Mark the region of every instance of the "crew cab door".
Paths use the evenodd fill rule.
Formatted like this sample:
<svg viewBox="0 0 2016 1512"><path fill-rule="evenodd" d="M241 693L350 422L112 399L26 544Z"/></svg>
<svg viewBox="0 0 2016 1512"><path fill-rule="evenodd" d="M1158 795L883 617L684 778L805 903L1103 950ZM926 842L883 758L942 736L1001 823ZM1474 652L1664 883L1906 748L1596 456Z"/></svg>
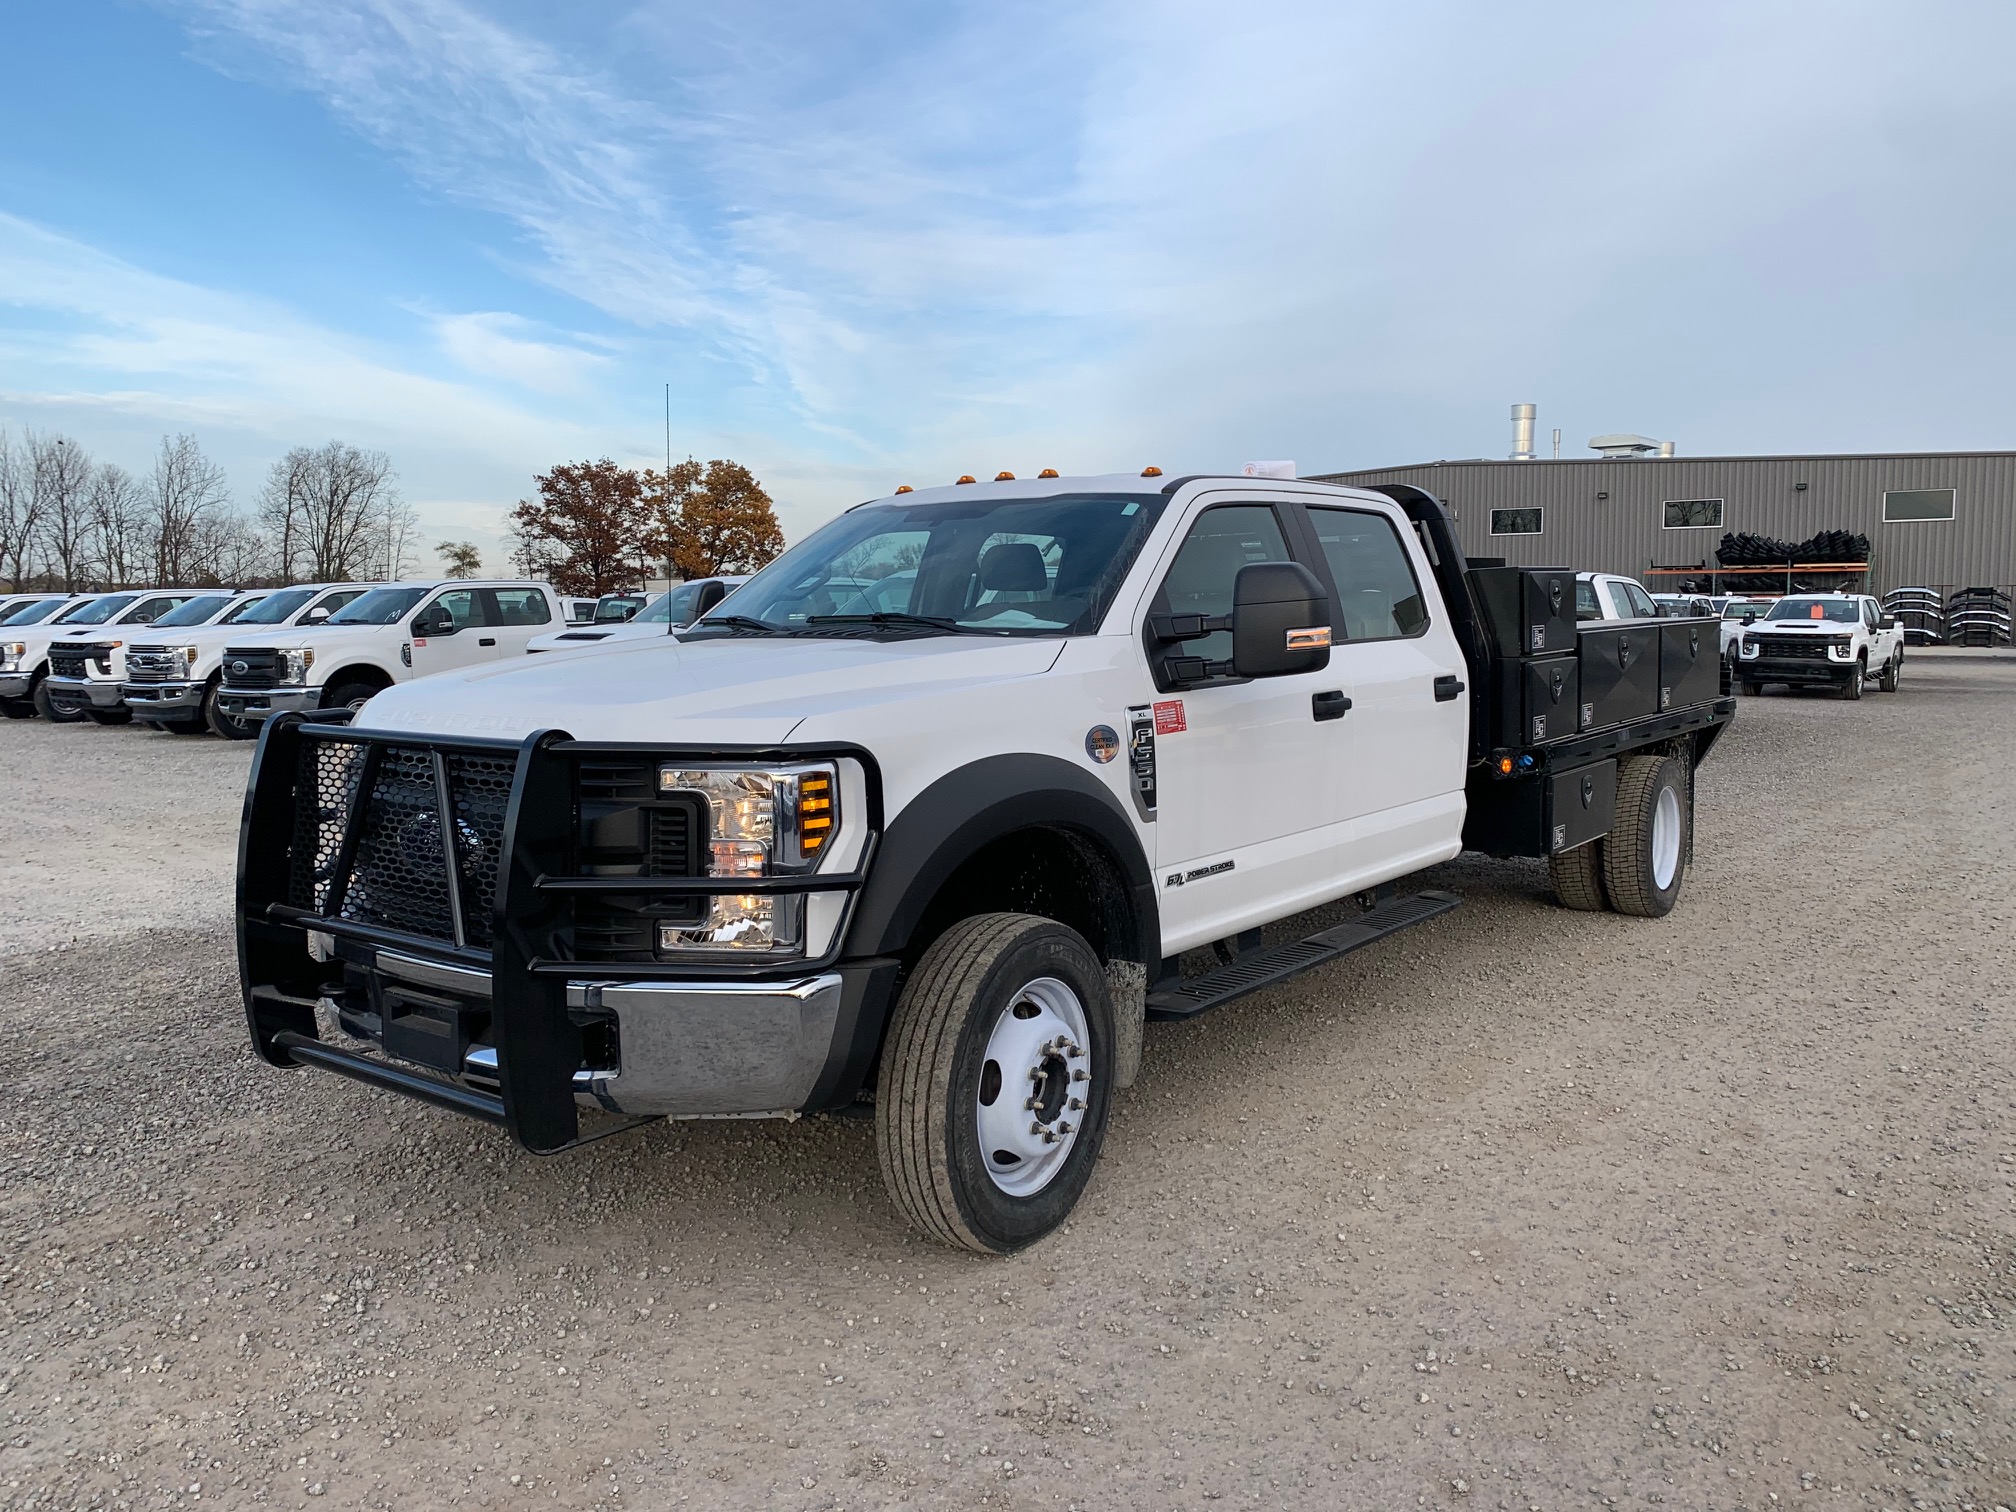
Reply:
<svg viewBox="0 0 2016 1512"><path fill-rule="evenodd" d="M497 657L511 657L525 654L530 639L555 627L552 603L544 592L534 587L502 587L481 590L489 627L479 633L494 642L491 653Z"/></svg>
<svg viewBox="0 0 2016 1512"><path fill-rule="evenodd" d="M416 677L493 660L498 655L495 635L488 623L488 610L483 597L485 589L461 588L441 591L425 602L409 621L412 669Z"/></svg>
<svg viewBox="0 0 2016 1512"><path fill-rule="evenodd" d="M1350 701L1351 741L1338 780L1335 810L1351 824L1339 861L1339 875L1356 888L1399 876L1454 855L1460 850L1469 733L1468 668L1451 626L1427 585L1434 581L1417 537L1400 519L1374 507L1334 506L1312 500L1301 506L1319 570L1335 604L1331 660L1325 675Z"/></svg>
<svg viewBox="0 0 2016 1512"><path fill-rule="evenodd" d="M1154 616L1231 613L1238 570L1249 564L1298 560L1310 567L1292 504L1239 499L1213 503L1206 497L1163 562L1141 626L1151 706L1134 714L1153 725L1157 819L1151 829L1166 954L1229 936L1315 900L1334 871L1344 818L1340 781L1354 735L1351 721L1333 713L1339 683L1327 670L1251 679L1223 676L1177 685L1168 673L1174 657L1229 661L1233 636L1225 631L1165 646L1153 637Z"/></svg>

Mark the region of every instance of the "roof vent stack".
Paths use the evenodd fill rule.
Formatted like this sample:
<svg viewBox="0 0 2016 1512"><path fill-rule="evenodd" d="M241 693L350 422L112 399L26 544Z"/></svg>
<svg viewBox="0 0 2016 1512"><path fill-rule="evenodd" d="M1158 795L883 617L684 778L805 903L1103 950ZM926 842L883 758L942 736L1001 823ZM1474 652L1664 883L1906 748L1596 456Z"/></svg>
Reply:
<svg viewBox="0 0 2016 1512"><path fill-rule="evenodd" d="M1511 416L1514 432L1514 446L1510 459L1517 461L1535 460L1534 442L1536 411L1536 405L1532 403L1518 403L1511 406Z"/></svg>

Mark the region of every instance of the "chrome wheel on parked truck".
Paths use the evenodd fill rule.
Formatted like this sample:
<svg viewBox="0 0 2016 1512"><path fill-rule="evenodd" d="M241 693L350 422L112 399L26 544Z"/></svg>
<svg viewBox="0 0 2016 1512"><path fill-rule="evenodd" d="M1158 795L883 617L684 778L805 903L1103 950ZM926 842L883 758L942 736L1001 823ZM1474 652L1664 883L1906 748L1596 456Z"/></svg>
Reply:
<svg viewBox="0 0 2016 1512"><path fill-rule="evenodd" d="M926 950L902 993L885 1047L876 1095L878 1148L890 1197L913 1224L942 1241L981 1252L1008 1253L1040 1238L1065 1220L1087 1184L1103 1139L1112 1084L1113 1018L1103 966L1080 935L1059 923L1030 915L1001 913L975 916L953 925Z"/></svg>

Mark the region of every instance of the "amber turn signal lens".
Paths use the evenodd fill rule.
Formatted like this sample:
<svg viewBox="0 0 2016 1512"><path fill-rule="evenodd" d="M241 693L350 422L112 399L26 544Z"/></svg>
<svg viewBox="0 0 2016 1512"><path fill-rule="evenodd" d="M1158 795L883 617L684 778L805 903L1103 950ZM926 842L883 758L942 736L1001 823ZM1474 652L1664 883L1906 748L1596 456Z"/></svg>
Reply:
<svg viewBox="0 0 2016 1512"><path fill-rule="evenodd" d="M827 775L816 773L802 777L799 784L800 850L807 857L816 854L831 836L833 823L832 783Z"/></svg>
<svg viewBox="0 0 2016 1512"><path fill-rule="evenodd" d="M961 475L956 481L957 484L972 484L976 482L974 475Z"/></svg>
<svg viewBox="0 0 2016 1512"><path fill-rule="evenodd" d="M899 495L908 493L914 491L911 485L900 485L894 490L894 494Z"/></svg>
<svg viewBox="0 0 2016 1512"><path fill-rule="evenodd" d="M1158 477L1162 475L1162 469L1157 466L1148 466L1143 469L1140 475L1144 477Z"/></svg>
<svg viewBox="0 0 2016 1512"><path fill-rule="evenodd" d="M1052 479L1060 476L1058 470L1053 468L1043 468L1037 476L1042 479Z"/></svg>

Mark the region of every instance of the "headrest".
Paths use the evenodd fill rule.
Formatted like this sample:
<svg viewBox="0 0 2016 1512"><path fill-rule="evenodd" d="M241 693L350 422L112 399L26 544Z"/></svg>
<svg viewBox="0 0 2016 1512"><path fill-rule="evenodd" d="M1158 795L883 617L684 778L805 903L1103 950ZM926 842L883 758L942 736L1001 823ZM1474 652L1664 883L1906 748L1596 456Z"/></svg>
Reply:
<svg viewBox="0 0 2016 1512"><path fill-rule="evenodd" d="M1050 586L1040 549L1031 542L1007 542L990 547L980 560L981 588L992 591L1043 592Z"/></svg>

